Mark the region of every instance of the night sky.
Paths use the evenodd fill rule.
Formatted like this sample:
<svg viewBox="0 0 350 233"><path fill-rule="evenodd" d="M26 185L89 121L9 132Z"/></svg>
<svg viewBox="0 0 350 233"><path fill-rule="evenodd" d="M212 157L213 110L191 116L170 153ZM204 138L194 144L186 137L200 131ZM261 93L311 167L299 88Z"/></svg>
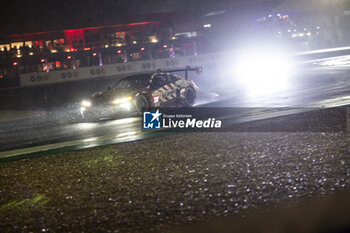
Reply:
<svg viewBox="0 0 350 233"><path fill-rule="evenodd" d="M18 32L22 30L32 30L43 25L52 25L59 24L68 25L85 21L96 22L114 18L116 19L139 15L173 11L182 12L188 12L192 14L201 14L210 11L221 10L230 7L238 8L244 6L254 7L258 2L260 7L269 4L275 5L284 0L218 0L214 1L210 0L119 0L63 0L49 1L40 0L30 1L18 0L16 1L1 1L0 6L1 11L0 26L0 32L13 31Z"/></svg>

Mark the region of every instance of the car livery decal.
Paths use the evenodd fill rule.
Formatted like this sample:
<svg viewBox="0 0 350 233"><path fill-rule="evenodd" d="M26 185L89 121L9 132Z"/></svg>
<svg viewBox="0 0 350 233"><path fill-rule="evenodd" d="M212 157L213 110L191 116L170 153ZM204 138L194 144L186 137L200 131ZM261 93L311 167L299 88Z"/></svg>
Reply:
<svg viewBox="0 0 350 233"><path fill-rule="evenodd" d="M174 83L169 83L171 84L167 84L160 88L152 92L152 98L155 105L155 106L159 106L159 105L167 102L176 98L176 90L178 85L177 85Z"/></svg>

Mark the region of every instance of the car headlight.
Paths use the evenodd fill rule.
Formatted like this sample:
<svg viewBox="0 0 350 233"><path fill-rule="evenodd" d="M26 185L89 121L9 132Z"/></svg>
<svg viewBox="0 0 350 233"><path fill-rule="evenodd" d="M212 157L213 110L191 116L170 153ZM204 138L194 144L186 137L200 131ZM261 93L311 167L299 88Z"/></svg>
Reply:
<svg viewBox="0 0 350 233"><path fill-rule="evenodd" d="M113 104L118 105L126 103L132 100L132 97L130 96L122 98L118 98L112 101Z"/></svg>
<svg viewBox="0 0 350 233"><path fill-rule="evenodd" d="M91 106L91 102L84 100L83 100L81 105L84 107L90 107Z"/></svg>

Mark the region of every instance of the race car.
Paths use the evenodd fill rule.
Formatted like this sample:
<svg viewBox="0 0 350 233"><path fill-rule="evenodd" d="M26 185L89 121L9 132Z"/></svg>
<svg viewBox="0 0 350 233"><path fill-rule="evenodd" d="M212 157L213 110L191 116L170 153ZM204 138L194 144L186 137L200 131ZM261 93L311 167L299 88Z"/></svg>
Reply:
<svg viewBox="0 0 350 233"><path fill-rule="evenodd" d="M137 114L142 114L142 112L154 107L189 107L193 105L197 96L197 92L198 88L193 81L188 79L188 71L195 71L199 74L203 69L199 67L193 68L187 67L184 69L180 69L164 71L159 70L154 73L148 73L132 75L121 79L119 82L114 85L109 87L106 91L97 93L89 98L82 101L80 110L82 118L87 121L96 120L105 117L113 117ZM171 73L173 73L183 71L185 72L185 78Z"/></svg>

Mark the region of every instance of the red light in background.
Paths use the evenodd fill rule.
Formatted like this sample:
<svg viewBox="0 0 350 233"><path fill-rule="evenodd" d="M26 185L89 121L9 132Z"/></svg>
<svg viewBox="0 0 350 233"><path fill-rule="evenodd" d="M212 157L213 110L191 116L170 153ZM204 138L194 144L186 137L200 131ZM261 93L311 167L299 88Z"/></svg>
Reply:
<svg viewBox="0 0 350 233"><path fill-rule="evenodd" d="M55 61L55 64L56 68L61 68L61 62L59 61Z"/></svg>
<svg viewBox="0 0 350 233"><path fill-rule="evenodd" d="M67 47L71 48L71 51L75 51L74 47L74 43L72 42L76 41L76 42L81 40L82 41L82 45L85 46L84 31L84 29L74 29L70 30L65 30L64 33L65 43L67 46Z"/></svg>
<svg viewBox="0 0 350 233"><path fill-rule="evenodd" d="M142 25L150 24L152 22L140 22L138 23L130 23L127 25L131 26Z"/></svg>
<svg viewBox="0 0 350 233"><path fill-rule="evenodd" d="M122 51L123 50L117 50L117 52L119 55Z"/></svg>
<svg viewBox="0 0 350 233"><path fill-rule="evenodd" d="M13 62L13 66L17 66L19 64L17 62Z"/></svg>
<svg viewBox="0 0 350 233"><path fill-rule="evenodd" d="M39 60L43 63L44 61L45 63L45 59L44 59Z"/></svg>
<svg viewBox="0 0 350 233"><path fill-rule="evenodd" d="M139 50L144 51L146 49L143 47Z"/></svg>
<svg viewBox="0 0 350 233"><path fill-rule="evenodd" d="M91 50L91 48L84 48L85 51Z"/></svg>
<svg viewBox="0 0 350 233"><path fill-rule="evenodd" d="M67 56L67 59L71 59L71 56Z"/></svg>
<svg viewBox="0 0 350 233"><path fill-rule="evenodd" d="M163 48L167 48L168 47L165 43L165 45L163 45Z"/></svg>
<svg viewBox="0 0 350 233"><path fill-rule="evenodd" d="M175 50L172 48L169 49L171 53L172 52Z"/></svg>
<svg viewBox="0 0 350 233"><path fill-rule="evenodd" d="M97 53L93 53L92 56L97 56Z"/></svg>

